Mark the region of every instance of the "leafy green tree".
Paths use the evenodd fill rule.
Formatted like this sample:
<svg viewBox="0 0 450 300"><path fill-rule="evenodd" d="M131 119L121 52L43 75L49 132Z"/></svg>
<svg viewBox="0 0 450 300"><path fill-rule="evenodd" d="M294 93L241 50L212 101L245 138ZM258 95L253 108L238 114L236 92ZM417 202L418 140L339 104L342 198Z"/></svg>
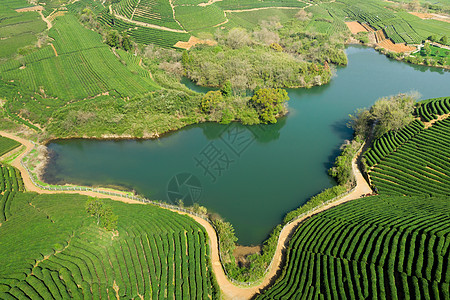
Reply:
<svg viewBox="0 0 450 300"><path fill-rule="evenodd" d="M106 230L111 231L115 230L117 227L118 220L118 216L114 214L111 207L110 206L104 205L103 208L103 215L101 219L101 224Z"/></svg>
<svg viewBox="0 0 450 300"><path fill-rule="evenodd" d="M112 47L117 48L120 46L120 35L118 31L116 30L111 30L107 33L106 38L106 44L107 44Z"/></svg>
<svg viewBox="0 0 450 300"><path fill-rule="evenodd" d="M114 214L111 207L105 204L98 198L91 197L86 201L85 208L87 213L97 218L97 225L102 224L100 225L109 231L116 230L118 221L118 216Z"/></svg>
<svg viewBox="0 0 450 300"><path fill-rule="evenodd" d="M223 101L223 97L221 91L208 91L202 98L201 103L201 107L204 113L210 113L216 108L219 103Z"/></svg>
<svg viewBox="0 0 450 300"><path fill-rule="evenodd" d="M443 36L440 40L440 43L444 45L447 45L448 43L448 37L447 36Z"/></svg>
<svg viewBox="0 0 450 300"><path fill-rule="evenodd" d="M128 35L124 35L126 36L123 36L122 41L122 49L126 51L128 51L132 50L133 47L132 46L131 40L129 36Z"/></svg>
<svg viewBox="0 0 450 300"><path fill-rule="evenodd" d="M377 124L375 129L376 133L376 138L391 130L398 131L410 123L413 119L412 113L414 109L414 105L419 96L416 92L409 94L400 94L386 98L382 98L376 101L370 110L373 119Z"/></svg>
<svg viewBox="0 0 450 300"><path fill-rule="evenodd" d="M289 99L287 92L283 89L268 88L258 89L249 102L253 105L257 111L261 121L264 123L277 123L276 117L282 113L286 110L285 104Z"/></svg>
<svg viewBox="0 0 450 300"><path fill-rule="evenodd" d="M346 125L351 128L355 131L355 135L358 136L365 138L370 134L371 125L372 121L373 121L372 116L368 109L364 108L366 109L358 109L353 115L351 114L349 115L350 119L349 123Z"/></svg>
<svg viewBox="0 0 450 300"><path fill-rule="evenodd" d="M431 54L431 47L429 43L428 42L424 45L424 49L426 56L430 56Z"/></svg>
<svg viewBox="0 0 450 300"><path fill-rule="evenodd" d="M96 198L95 198L92 197L87 200L85 205L86 211L89 214L97 218L97 226L100 222L100 218L103 216L104 212L103 206L103 202Z"/></svg>
<svg viewBox="0 0 450 300"><path fill-rule="evenodd" d="M189 55L188 51L183 51L182 56L182 62L183 66L187 67L186 66L191 62L191 59Z"/></svg>
<svg viewBox="0 0 450 300"><path fill-rule="evenodd" d="M230 81L228 79L223 85L220 91L224 97L228 97L232 96L232 86Z"/></svg>

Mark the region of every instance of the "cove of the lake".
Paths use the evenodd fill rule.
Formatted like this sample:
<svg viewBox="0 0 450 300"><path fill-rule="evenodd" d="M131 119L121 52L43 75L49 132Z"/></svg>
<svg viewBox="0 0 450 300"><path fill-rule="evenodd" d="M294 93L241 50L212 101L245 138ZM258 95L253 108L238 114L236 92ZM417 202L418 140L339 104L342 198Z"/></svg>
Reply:
<svg viewBox="0 0 450 300"><path fill-rule="evenodd" d="M194 200L233 224L239 243L245 245L258 244L265 240L273 227L280 223L286 213L302 205L312 196L336 183L327 174L327 169L331 167L342 143L352 138L352 131L346 127L350 114L358 108L370 107L378 98L403 92L416 91L422 95L422 99L450 96L450 72L434 68L413 65L389 59L370 48L350 46L347 50L349 62L347 67L338 67L336 75L328 85L306 89L289 90L289 114L273 125L247 127L234 123L227 125L207 123L190 126L155 140L132 140L106 141L79 139L53 141L47 145L53 154L45 171L44 178L49 183L68 183L101 186L124 186L150 199L168 201L186 196L185 205Z"/></svg>

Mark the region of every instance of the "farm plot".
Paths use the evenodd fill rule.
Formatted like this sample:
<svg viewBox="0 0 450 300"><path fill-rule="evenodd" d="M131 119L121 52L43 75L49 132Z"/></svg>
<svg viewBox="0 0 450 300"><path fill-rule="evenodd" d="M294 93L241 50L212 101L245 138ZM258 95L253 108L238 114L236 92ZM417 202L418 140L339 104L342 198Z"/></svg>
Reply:
<svg viewBox="0 0 450 300"><path fill-rule="evenodd" d="M450 119L435 122L430 128L423 130L413 138L385 158L372 169L369 174L373 183L378 189L380 194L389 194L412 195L418 194L433 195L450 195L450 142L448 138L450 135Z"/></svg>
<svg viewBox="0 0 450 300"><path fill-rule="evenodd" d="M20 142L19 144L17 141L1 136L0 137L0 157L9 152L20 146Z"/></svg>
<svg viewBox="0 0 450 300"><path fill-rule="evenodd" d="M0 3L0 58L8 58L18 53L21 48L31 45L37 42L36 34L45 30L47 25L42 20L37 12L27 12L19 13L2 5L5 3Z"/></svg>
<svg viewBox="0 0 450 300"><path fill-rule="evenodd" d="M186 31L192 31L209 28L226 21L225 15L223 11L217 6L213 4L205 7L193 6L181 6L175 7L175 15L177 19L181 24Z"/></svg>
<svg viewBox="0 0 450 300"><path fill-rule="evenodd" d="M83 298L96 299L133 299L137 298L150 299L218 299L218 290L210 267L208 238L204 230L191 218L149 205L132 205L114 201L104 200L119 217L118 231L114 233L108 232L98 226L93 218L88 216L84 208L87 197L79 195L40 195L17 192L10 210L13 216L3 223L0 229L0 236L2 243L0 250L0 299L24 298L39 299ZM18 235L24 243L17 243ZM24 233L24 226L31 229Z"/></svg>
<svg viewBox="0 0 450 300"><path fill-rule="evenodd" d="M189 40L191 34L185 33L181 33L161 30L147 27L138 26L123 21L115 18L107 13L102 13L99 18L99 22L106 26L119 31L124 32L132 37L132 38L136 43L145 44L154 44L166 48L170 48L174 46L178 41L183 41L185 42Z"/></svg>
<svg viewBox="0 0 450 300"><path fill-rule="evenodd" d="M112 10L115 15L120 15L131 20L165 27L175 29L182 29L173 17L173 11L171 6L169 0L122 0L112 6Z"/></svg>
<svg viewBox="0 0 450 300"><path fill-rule="evenodd" d="M374 141L372 149L368 150L364 155L367 165L371 168L369 175L373 184L378 190L380 194L397 195L450 195L450 142L448 138L450 134L450 119L444 117L450 112L450 98L445 97L423 101L417 104L414 114L423 121L428 122L426 130L422 121L416 120L398 132L389 132Z"/></svg>
<svg viewBox="0 0 450 300"><path fill-rule="evenodd" d="M447 198L392 197L376 196L356 200L343 204L314 216L299 227L290 242L287 254L287 262L280 278L271 288L259 295L256 299L332 299L338 297L342 299L362 299L366 298L383 299L448 299L450 272L447 261L450 257L450 248L447 236L450 230L450 204Z"/></svg>
<svg viewBox="0 0 450 300"><path fill-rule="evenodd" d="M79 100L107 92L114 92L123 97L133 96L153 90L157 87L152 81L134 74L116 58L107 45L103 44L99 35L82 27L73 16L68 15L58 18L49 35L56 40L53 43L58 54L56 57L49 46L24 57L22 68L18 62L10 63L0 67L6 71L1 74L2 80L16 80L31 91L38 93L45 93L46 97L57 98L66 102L72 100Z"/></svg>
<svg viewBox="0 0 450 300"><path fill-rule="evenodd" d="M0 224L10 219L12 215L11 210L11 205L17 192L25 190L23 184L20 174L17 169L10 166L0 164ZM3 147L4 141L0 141Z"/></svg>

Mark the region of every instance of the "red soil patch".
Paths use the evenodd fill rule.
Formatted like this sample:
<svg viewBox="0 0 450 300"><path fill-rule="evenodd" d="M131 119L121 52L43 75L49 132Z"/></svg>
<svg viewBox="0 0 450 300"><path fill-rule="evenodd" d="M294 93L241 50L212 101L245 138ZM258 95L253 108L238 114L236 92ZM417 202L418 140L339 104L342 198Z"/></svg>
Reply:
<svg viewBox="0 0 450 300"><path fill-rule="evenodd" d="M378 43L378 47L379 46L387 50L398 53L410 52L415 50L416 48L417 47L408 46L404 44L394 44L391 40L387 39Z"/></svg>
<svg viewBox="0 0 450 300"><path fill-rule="evenodd" d="M367 32L368 30L362 25L358 22L356 21L352 22L345 22L347 26L351 32L352 34L356 34L360 32Z"/></svg>
<svg viewBox="0 0 450 300"><path fill-rule="evenodd" d="M198 44L205 44L210 46L214 46L217 45L217 42L210 40L202 40L197 38L193 36L191 36L188 42L185 42L179 41L173 46L175 47L188 50L194 46Z"/></svg>

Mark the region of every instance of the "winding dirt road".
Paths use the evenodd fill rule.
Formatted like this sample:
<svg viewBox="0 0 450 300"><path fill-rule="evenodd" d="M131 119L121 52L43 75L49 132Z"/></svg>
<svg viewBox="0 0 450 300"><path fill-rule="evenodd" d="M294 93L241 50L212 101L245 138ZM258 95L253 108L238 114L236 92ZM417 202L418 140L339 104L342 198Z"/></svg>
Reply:
<svg viewBox="0 0 450 300"><path fill-rule="evenodd" d="M212 267L218 283L223 293L225 299L250 299L258 292L272 283L282 265L282 260L284 251L288 245L290 236L297 228L301 222L318 213L354 199L360 198L361 196L372 192L368 184L362 175L357 165L357 158L361 151L353 158L352 165L357 184L356 188L351 193L344 197L320 208L287 225L283 228L279 237L277 248L269 270L261 283L256 286L248 287L243 287L237 286L230 282L225 274L220 261L218 249L218 239L215 229L204 219L192 215L188 215L204 227L209 236L211 252L211 259ZM34 147L33 143L25 139L10 133L0 131L0 135L13 139L23 144L27 149L17 156L11 164L20 170L27 191L33 191L39 193L51 194L60 193L75 193L102 198L108 198L128 203L143 204L142 202L132 200L125 197L111 196L93 192L85 191L49 191L38 188L32 182L27 172L20 162ZM172 211L182 214L186 214L178 211L174 210Z"/></svg>

